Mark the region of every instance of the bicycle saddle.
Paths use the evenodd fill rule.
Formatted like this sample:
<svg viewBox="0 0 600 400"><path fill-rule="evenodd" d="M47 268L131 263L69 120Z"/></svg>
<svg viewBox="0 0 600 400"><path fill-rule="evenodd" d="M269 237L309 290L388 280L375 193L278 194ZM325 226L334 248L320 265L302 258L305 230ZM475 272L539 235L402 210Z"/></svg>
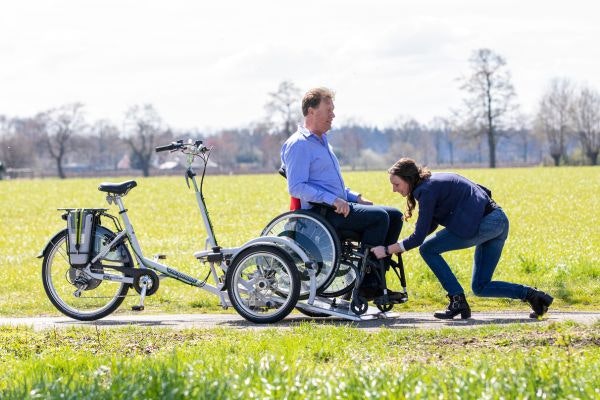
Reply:
<svg viewBox="0 0 600 400"><path fill-rule="evenodd" d="M98 188L99 191L121 195L125 195L128 191L137 186L136 181L132 180L119 183L113 183L109 182L101 183Z"/></svg>

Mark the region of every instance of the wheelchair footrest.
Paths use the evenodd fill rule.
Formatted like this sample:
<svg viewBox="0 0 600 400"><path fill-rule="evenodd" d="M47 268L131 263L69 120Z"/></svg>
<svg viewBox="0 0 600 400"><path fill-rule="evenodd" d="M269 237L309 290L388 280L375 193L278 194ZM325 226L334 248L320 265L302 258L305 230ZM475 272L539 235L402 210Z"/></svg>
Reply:
<svg viewBox="0 0 600 400"><path fill-rule="evenodd" d="M402 292L395 292L391 294L386 294L373 299L373 303L376 305L400 304L405 303L408 299L407 294Z"/></svg>

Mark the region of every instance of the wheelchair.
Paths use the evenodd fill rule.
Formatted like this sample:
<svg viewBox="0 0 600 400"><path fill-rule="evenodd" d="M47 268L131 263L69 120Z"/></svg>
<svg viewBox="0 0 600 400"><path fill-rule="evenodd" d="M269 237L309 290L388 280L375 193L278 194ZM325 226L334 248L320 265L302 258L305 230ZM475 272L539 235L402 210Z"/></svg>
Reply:
<svg viewBox="0 0 600 400"><path fill-rule="evenodd" d="M308 267L299 257L293 257L299 272L301 281L300 294L296 307L301 312L312 317L338 316L349 319L361 320L391 311L394 305L406 302L408 297L404 267L401 255L397 254L397 260L390 259L387 264L372 257L368 248L362 249L360 241L361 235L357 232L334 229L324 216L330 205L314 204L312 210L299 210L299 200L291 198L291 210L276 217L263 228L261 236L273 236L284 237L293 241L305 252L317 269ZM389 298L385 276L390 268L399 279L402 289L394 301ZM360 294L361 285L369 273L376 280L378 292L382 294L371 299ZM373 302L379 312L369 306L369 301Z"/></svg>

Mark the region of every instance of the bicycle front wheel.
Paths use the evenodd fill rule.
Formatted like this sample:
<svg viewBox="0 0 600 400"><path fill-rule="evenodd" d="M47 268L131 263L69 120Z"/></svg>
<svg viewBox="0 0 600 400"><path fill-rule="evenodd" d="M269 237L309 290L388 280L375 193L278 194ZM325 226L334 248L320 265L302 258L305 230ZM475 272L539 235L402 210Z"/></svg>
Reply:
<svg viewBox="0 0 600 400"><path fill-rule="evenodd" d="M72 318L83 321L97 320L108 315L117 309L123 301L129 289L129 284L104 280L95 279L84 272L82 268L75 268L70 265L67 249L67 231L65 230L56 235L52 240L51 246L44 255L42 267L42 278L45 291L52 304L62 313ZM105 259L90 268L95 273L109 273L113 275L123 276L123 274L111 268L110 266L133 267L132 258L125 245L120 245L108 254ZM98 246L111 239L112 232L100 226L96 233L95 241Z"/></svg>
<svg viewBox="0 0 600 400"><path fill-rule="evenodd" d="M256 245L243 250L236 256L228 269L226 278L229 298L233 306L239 314L249 321L257 323L271 323L279 321L290 313L298 301L300 289L300 280L298 271L291 257L283 250L274 246L266 245Z"/></svg>

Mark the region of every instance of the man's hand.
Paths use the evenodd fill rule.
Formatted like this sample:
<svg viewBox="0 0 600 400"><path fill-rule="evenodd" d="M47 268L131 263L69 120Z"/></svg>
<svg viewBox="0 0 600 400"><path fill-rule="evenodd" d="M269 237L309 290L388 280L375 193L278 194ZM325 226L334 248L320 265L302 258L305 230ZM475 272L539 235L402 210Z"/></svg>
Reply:
<svg viewBox="0 0 600 400"><path fill-rule="evenodd" d="M341 214L345 217L347 217L350 211L350 207L348 203L344 200L340 198L336 198L336 199L333 204L336 213Z"/></svg>
<svg viewBox="0 0 600 400"><path fill-rule="evenodd" d="M362 195L359 195L357 199L357 203L359 204L366 205L373 205L373 202L368 199L362 197Z"/></svg>
<svg viewBox="0 0 600 400"><path fill-rule="evenodd" d="M378 246L371 248L371 252L378 258L376 259L381 259L387 256L386 254L385 247L386 246Z"/></svg>

